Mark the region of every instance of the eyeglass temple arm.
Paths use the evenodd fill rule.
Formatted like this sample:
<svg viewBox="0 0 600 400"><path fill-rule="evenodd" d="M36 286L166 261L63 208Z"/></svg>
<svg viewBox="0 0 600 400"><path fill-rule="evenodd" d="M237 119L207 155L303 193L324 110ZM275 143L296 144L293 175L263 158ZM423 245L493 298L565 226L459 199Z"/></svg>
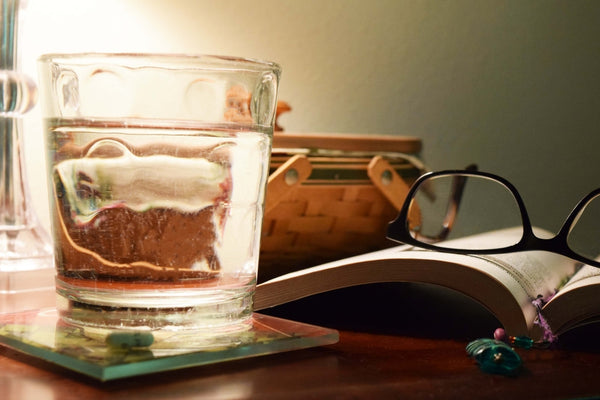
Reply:
<svg viewBox="0 0 600 400"><path fill-rule="evenodd" d="M438 242L446 239L454 226L466 184L467 178L468 177L460 175L453 177L452 186L446 213L441 231L435 236L426 238L422 236L419 236L419 240L425 240L430 243ZM478 170L477 164L470 164L464 170L472 172Z"/></svg>

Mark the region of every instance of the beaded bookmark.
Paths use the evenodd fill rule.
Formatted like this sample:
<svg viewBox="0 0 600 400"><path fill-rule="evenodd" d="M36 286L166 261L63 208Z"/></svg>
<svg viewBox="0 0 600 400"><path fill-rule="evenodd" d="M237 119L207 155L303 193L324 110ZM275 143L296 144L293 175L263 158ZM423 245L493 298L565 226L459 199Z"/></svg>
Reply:
<svg viewBox="0 0 600 400"><path fill-rule="evenodd" d="M466 348L467 354L476 360L481 370L487 373L497 374L509 376L516 376L519 372L522 366L522 359L513 348L521 348L525 349L538 348L549 348L557 339L541 312L544 304L548 300L539 296L531 302L536 308L538 316L535 322L543 331L542 339L539 341L535 341L531 338L526 336L508 336L503 328L496 329L494 333L494 339L484 338L475 340L469 343Z"/></svg>

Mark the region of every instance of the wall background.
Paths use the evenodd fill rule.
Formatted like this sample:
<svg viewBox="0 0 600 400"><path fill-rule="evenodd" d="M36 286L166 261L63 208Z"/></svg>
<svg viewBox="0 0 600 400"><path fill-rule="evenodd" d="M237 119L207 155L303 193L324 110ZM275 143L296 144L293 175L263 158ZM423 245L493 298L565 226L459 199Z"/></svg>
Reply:
<svg viewBox="0 0 600 400"><path fill-rule="evenodd" d="M35 60L41 53L84 51L146 51L226 54L268 59L282 64L283 72L280 97L294 108L279 121L288 132L340 132L420 136L424 142L422 157L432 169L461 168L475 161L481 169L505 176L521 190L535 224L555 231L577 200L600 183L600 2L581 0L418 0L222 0L28 0L21 43L22 70L36 78ZM25 154L33 203L43 224L48 225L42 133L38 106L25 116Z"/></svg>

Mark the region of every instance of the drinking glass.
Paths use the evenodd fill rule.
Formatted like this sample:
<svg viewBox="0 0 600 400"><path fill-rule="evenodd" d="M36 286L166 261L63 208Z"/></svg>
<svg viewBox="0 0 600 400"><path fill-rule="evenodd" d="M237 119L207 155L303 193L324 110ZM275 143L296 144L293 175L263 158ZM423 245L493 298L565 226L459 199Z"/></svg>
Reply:
<svg viewBox="0 0 600 400"><path fill-rule="evenodd" d="M48 54L39 58L40 93L44 120L56 269L57 308L64 321L84 326L179 330L184 329L238 329L250 324L257 274L260 235L280 71L276 63L230 57L156 54Z"/></svg>

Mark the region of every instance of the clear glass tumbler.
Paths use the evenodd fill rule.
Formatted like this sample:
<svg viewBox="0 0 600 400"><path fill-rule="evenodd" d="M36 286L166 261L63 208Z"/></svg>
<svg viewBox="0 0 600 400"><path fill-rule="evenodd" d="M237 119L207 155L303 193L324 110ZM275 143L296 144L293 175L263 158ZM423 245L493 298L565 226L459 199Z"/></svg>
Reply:
<svg viewBox="0 0 600 400"><path fill-rule="evenodd" d="M214 56L139 54L49 54L39 58L40 90L44 116L56 267L57 307L64 321L85 326L149 329L236 329L249 325L257 274L260 235L280 71L278 64L254 60Z"/></svg>

